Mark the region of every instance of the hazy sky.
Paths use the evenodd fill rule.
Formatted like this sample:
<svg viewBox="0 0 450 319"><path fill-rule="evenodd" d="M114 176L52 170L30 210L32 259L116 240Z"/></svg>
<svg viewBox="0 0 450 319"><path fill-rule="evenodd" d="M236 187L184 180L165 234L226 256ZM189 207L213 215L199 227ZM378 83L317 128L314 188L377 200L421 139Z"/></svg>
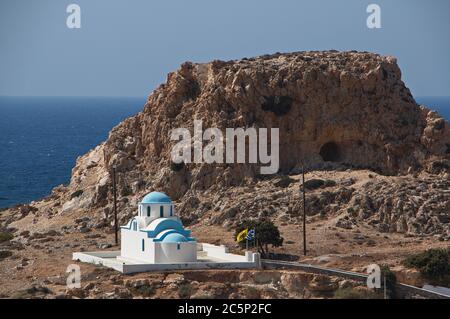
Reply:
<svg viewBox="0 0 450 319"><path fill-rule="evenodd" d="M370 0L276 0L70 0L0 0L0 95L94 96L146 96L184 61L204 62L216 59L233 59L277 52L332 49L343 50L364 50L397 57L406 83L415 96L432 95L450 95L450 1L446 0ZM382 29L368 29L366 25L366 6L372 3L380 4L382 11ZM81 6L81 29L68 29L66 8L71 2Z"/></svg>

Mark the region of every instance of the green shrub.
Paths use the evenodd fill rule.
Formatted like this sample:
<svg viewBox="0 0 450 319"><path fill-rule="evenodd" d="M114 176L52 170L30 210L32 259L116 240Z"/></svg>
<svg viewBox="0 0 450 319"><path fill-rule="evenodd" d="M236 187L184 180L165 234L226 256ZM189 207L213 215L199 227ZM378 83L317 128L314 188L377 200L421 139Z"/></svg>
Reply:
<svg viewBox="0 0 450 319"><path fill-rule="evenodd" d="M121 196L124 197L128 196L132 194L132 192L131 188L127 185L125 185L121 190Z"/></svg>
<svg viewBox="0 0 450 319"><path fill-rule="evenodd" d="M386 282L386 287L387 297L391 299L396 298L396 285L397 281L396 278L395 273L390 270L389 266L385 265L381 265L381 291L379 291L384 293L384 282Z"/></svg>
<svg viewBox="0 0 450 319"><path fill-rule="evenodd" d="M407 257L403 262L405 266L414 268L420 271L421 274L426 278L431 280L435 282L441 282L448 283L450 276L450 246L442 249L430 249L418 254Z"/></svg>
<svg viewBox="0 0 450 319"><path fill-rule="evenodd" d="M178 163L171 162L170 167L172 171L177 172L183 169L185 165L185 163L184 162Z"/></svg>
<svg viewBox="0 0 450 319"><path fill-rule="evenodd" d="M154 295L155 291L155 287L154 287L151 285L145 285L143 286L138 288L134 291L136 292L144 297L149 297L153 295Z"/></svg>
<svg viewBox="0 0 450 319"><path fill-rule="evenodd" d="M14 237L11 233L7 232L0 232L0 243L3 242L10 241Z"/></svg>
<svg viewBox="0 0 450 319"><path fill-rule="evenodd" d="M186 299L190 297L192 293L192 288L190 284L188 283L180 285L178 289L178 293L180 298Z"/></svg>
<svg viewBox="0 0 450 319"><path fill-rule="evenodd" d="M0 250L0 260L10 257L13 255L11 251L7 250Z"/></svg>
<svg viewBox="0 0 450 319"><path fill-rule="evenodd" d="M81 196L83 194L83 190L78 190L74 192L73 192L70 197L71 197L72 200L73 198Z"/></svg>

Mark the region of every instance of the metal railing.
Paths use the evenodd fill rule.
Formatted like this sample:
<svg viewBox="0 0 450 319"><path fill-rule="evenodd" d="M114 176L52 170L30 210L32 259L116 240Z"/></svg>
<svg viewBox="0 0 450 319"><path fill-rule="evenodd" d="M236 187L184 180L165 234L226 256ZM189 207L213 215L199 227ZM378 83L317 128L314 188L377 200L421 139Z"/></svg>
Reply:
<svg viewBox="0 0 450 319"><path fill-rule="evenodd" d="M336 276L359 281L366 282L368 277L368 275L360 273L354 272L338 269L328 268L309 264L294 262L263 259L262 258L261 263L264 268L282 268L282 267L299 269L300 270L311 273L322 274ZM397 283L396 287L402 295L412 294L419 295L426 298L439 299L450 299L450 296L439 293L425 289L401 283Z"/></svg>

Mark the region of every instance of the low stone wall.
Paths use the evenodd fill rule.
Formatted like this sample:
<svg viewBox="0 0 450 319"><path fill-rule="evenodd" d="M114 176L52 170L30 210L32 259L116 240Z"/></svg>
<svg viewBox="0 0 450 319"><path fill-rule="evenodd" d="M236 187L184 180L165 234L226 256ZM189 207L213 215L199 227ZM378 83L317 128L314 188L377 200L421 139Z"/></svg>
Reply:
<svg viewBox="0 0 450 319"><path fill-rule="evenodd" d="M88 252L79 252L73 253L73 260L105 266L116 270L125 274L152 271L179 270L188 269L245 269L260 268L260 254L247 251L245 256L233 254L229 253L225 246L219 246L208 244L202 244L202 249L197 253L204 252L206 256L206 260L199 260L195 262L177 263L145 263L141 261L122 257L120 255L120 251Z"/></svg>
<svg viewBox="0 0 450 319"><path fill-rule="evenodd" d="M116 258L120 255L120 251L104 251L100 252L79 252L73 253L72 259L78 261L107 267L112 268L118 271L123 273L124 271L123 267L124 263L119 262Z"/></svg>
<svg viewBox="0 0 450 319"><path fill-rule="evenodd" d="M228 247L224 245L219 246L205 243L202 243L202 249L201 251L205 252L208 257L220 259L228 261L239 262L251 262L255 263L259 268L260 264L260 253L254 253L250 251L246 251L245 256L234 254L229 253Z"/></svg>

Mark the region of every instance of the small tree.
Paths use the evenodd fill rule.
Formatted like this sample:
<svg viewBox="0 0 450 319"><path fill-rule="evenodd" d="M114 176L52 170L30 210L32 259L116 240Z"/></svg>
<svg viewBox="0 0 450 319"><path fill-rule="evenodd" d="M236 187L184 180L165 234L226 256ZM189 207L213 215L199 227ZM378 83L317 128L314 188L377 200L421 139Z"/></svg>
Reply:
<svg viewBox="0 0 450 319"><path fill-rule="evenodd" d="M450 246L446 248L430 249L420 253L407 257L403 262L404 266L416 268L426 278L437 284L448 285L450 282Z"/></svg>
<svg viewBox="0 0 450 319"><path fill-rule="evenodd" d="M382 284L381 290L384 290L386 287L387 296L390 299L395 299L396 297L396 285L397 281L396 278L395 273L391 271L389 266L387 265L382 265L381 268L381 281L382 279L381 286ZM386 286L385 288L384 286L384 282L386 282Z"/></svg>
<svg viewBox="0 0 450 319"><path fill-rule="evenodd" d="M255 229L255 236L254 240L257 245L258 252L260 253L262 258L266 258L268 255L268 246L277 247L282 246L284 239L281 237L280 232L276 225L271 221L267 219L263 219L257 220L246 221L240 224L237 228L234 236L235 240L238 234L245 229ZM239 242L240 247L245 248L246 246L246 240L242 240L244 241Z"/></svg>

